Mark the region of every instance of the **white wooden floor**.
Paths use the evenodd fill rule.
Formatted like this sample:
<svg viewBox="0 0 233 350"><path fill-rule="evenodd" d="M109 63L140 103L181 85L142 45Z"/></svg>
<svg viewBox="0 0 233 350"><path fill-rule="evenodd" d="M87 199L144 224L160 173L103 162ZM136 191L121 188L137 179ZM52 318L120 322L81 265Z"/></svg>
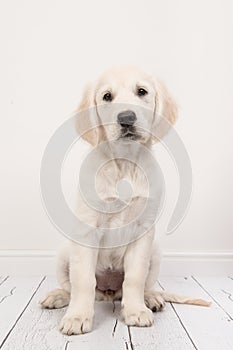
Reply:
<svg viewBox="0 0 233 350"><path fill-rule="evenodd" d="M119 314L120 307L119 303L96 303L94 327L92 332L79 336L62 336L58 330L59 323L66 309L54 310L42 310L37 303L43 295L51 289L57 287L54 277L21 277L1 276L0 281L0 349L5 350L90 350L94 349L141 350L159 349L164 350L200 349L207 350L215 349L228 350L233 349L233 277L168 277L160 278L158 287L174 292L203 298L212 301L212 306L208 308L195 306L171 304L168 303L164 311L154 314L154 326L149 328L143 328L127 327L120 321Z"/></svg>

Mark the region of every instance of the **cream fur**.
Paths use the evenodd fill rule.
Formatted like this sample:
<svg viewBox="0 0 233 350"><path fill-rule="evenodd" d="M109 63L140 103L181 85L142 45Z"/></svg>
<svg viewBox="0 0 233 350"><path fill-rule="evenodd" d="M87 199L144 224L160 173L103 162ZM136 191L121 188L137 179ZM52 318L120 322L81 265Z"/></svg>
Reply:
<svg viewBox="0 0 233 350"><path fill-rule="evenodd" d="M57 269L57 277L62 289L58 289L49 293L41 302L42 307L57 308L69 305L66 313L61 323L61 331L65 334L79 334L91 331L94 312L94 299L103 300L122 299L122 317L127 325L135 326L149 326L153 323L152 310L160 310L166 301L207 305L208 303L188 297L180 297L164 292L155 292L153 287L158 277L160 262L160 252L154 235L155 231L154 225L140 238L129 244L117 247L106 249L89 248L70 241L65 244L59 255ZM177 108L174 101L163 84L142 71L134 67L122 67L107 71L95 82L87 86L78 110L84 116L78 120L77 129L82 136L91 146L95 146L106 140L116 140L120 132L120 126L115 123L117 115L123 107L135 111L137 118L137 126L141 136L140 142L149 149L154 141L161 138L168 132L169 126L175 123L177 116ZM124 160L112 161L102 170L97 178L97 191L100 198L107 201L111 198L116 197L116 185L120 179L127 178L132 184L134 189L132 205L127 209L119 214L111 214L97 215L79 195L77 213L78 217L95 228L104 221L109 228L122 226L136 213L141 199L147 197L147 188L145 179L142 172L134 165ZM124 274L124 281L121 289L112 295L96 290L96 276L104 276L106 270L117 271ZM143 86L149 92L145 98L141 99L135 94L135 86ZM114 101L109 103L103 101L103 94L110 89L114 97ZM129 154L134 152L133 143L123 145ZM111 239L106 235L97 238L111 245ZM138 223L144 226L147 231L147 222L144 220ZM156 199L152 199L152 204L156 206ZM92 128L96 123L100 123L97 128ZM156 133L156 137L151 136L151 132ZM130 236L131 232L122 232ZM171 124L164 123L164 119Z"/></svg>

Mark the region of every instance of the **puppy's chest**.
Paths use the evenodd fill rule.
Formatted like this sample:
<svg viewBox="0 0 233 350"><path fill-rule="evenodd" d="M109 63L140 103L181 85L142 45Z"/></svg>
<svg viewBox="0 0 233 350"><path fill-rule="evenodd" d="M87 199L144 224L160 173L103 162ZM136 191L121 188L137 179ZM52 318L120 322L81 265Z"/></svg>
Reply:
<svg viewBox="0 0 233 350"><path fill-rule="evenodd" d="M143 171L137 167L132 164L126 164L122 163L120 167L110 166L100 171L96 180L96 186L98 194L102 200L107 200L117 198L126 201L136 197L148 197L148 184L147 179Z"/></svg>
<svg viewBox="0 0 233 350"><path fill-rule="evenodd" d="M123 269L123 265L124 257L127 247L128 246L123 246L123 247L104 249L100 249L99 252L98 256L96 272L101 273L107 270L110 271L114 271L118 270L122 271Z"/></svg>

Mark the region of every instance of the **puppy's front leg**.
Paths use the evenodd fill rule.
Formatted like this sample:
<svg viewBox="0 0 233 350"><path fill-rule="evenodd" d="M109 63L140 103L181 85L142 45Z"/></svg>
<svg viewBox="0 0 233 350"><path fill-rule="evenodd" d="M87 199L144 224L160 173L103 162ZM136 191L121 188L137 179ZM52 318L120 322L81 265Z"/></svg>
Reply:
<svg viewBox="0 0 233 350"><path fill-rule="evenodd" d="M122 315L124 319L126 324L132 326L151 326L153 322L152 311L146 307L144 300L144 293L145 283L149 268L151 245L152 247L153 233L147 233L146 235L130 245L127 249L124 259L124 271L125 275L123 284L122 289L123 294L122 299Z"/></svg>
<svg viewBox="0 0 233 350"><path fill-rule="evenodd" d="M71 249L69 265L69 272L71 288L70 302L66 313L61 322L60 330L64 334L70 335L73 334L82 334L91 331L94 313L95 288L96 284L95 273L98 251L97 249L84 247L74 243L71 244Z"/></svg>

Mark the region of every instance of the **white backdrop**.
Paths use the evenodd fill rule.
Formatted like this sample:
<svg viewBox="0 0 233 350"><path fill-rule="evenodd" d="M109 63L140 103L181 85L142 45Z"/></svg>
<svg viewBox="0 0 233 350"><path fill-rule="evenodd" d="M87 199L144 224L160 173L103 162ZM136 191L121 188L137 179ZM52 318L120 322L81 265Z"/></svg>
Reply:
<svg viewBox="0 0 233 350"><path fill-rule="evenodd" d="M176 127L186 146L192 162L194 181L194 192L189 212L175 233L170 236L164 235L164 229L172 210L177 195L178 179L171 161L162 148L158 146L158 157L164 170L167 186L167 205L158 226L158 232L165 252L184 253L230 253L233 248L233 101L233 40L232 1L190 0L113 1L102 0L98 1L11 0L0 3L0 49L1 119L0 138L1 148L0 246L1 252L13 250L54 250L63 239L52 225L45 214L40 196L39 181L40 163L46 144L55 130L70 114L78 104L82 89L86 82L94 78L103 70L115 64L135 64L155 73L165 81L180 105L180 117ZM70 161L64 173L63 183L67 198L72 199L69 167ZM82 154L85 147L80 145L78 154Z"/></svg>

